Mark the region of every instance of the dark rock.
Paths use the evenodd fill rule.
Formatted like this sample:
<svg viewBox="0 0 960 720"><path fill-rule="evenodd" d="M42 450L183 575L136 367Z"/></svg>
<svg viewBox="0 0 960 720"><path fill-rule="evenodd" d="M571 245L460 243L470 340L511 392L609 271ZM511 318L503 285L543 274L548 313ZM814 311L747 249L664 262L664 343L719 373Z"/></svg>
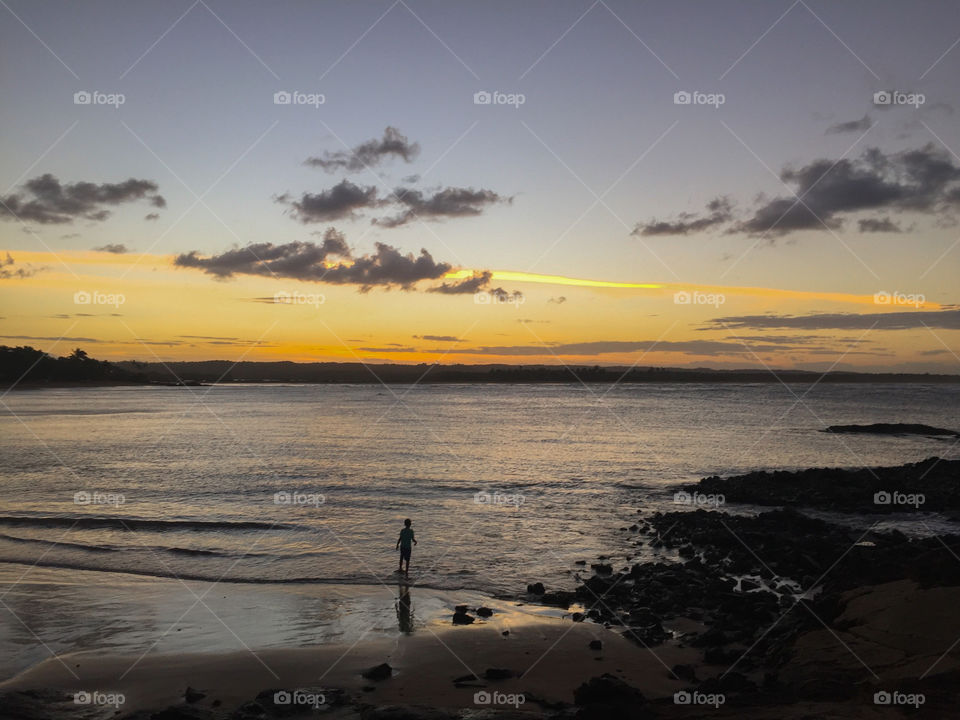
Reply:
<svg viewBox="0 0 960 720"><path fill-rule="evenodd" d="M454 625L465 625L472 624L476 619L466 613L467 606L461 605L456 607L456 610L453 616L452 621Z"/></svg>
<svg viewBox="0 0 960 720"><path fill-rule="evenodd" d="M185 691L184 698L187 703L195 703L207 696L206 694L188 686Z"/></svg>
<svg viewBox="0 0 960 720"><path fill-rule="evenodd" d="M876 493L896 491L905 495L925 495L925 503L918 508L927 511L955 511L960 509L960 485L954 481L960 472L960 460L943 460L932 457L920 462L894 466L855 469L829 468L814 468L797 471L755 472L723 478L716 476L705 478L686 489L706 494L722 494L727 502L746 502L763 505L802 506L849 512L882 513L913 511L918 509L911 505L875 501Z"/></svg>
<svg viewBox="0 0 960 720"><path fill-rule="evenodd" d="M480 607L476 609L477 616L484 618L490 617L495 613L492 609L485 607Z"/></svg>
<svg viewBox="0 0 960 720"><path fill-rule="evenodd" d="M859 433L893 435L913 434L927 436L937 436L960 437L960 433L953 430L938 428L922 424L900 423L877 423L868 425L833 425L826 428L823 432L834 433Z"/></svg>
<svg viewBox="0 0 960 720"><path fill-rule="evenodd" d="M614 718L628 720L652 717L652 713L645 707L646 699L640 691L615 676L606 673L598 677L594 677L574 690L574 703L582 708L576 717L586 719Z"/></svg>
<svg viewBox="0 0 960 720"><path fill-rule="evenodd" d="M453 682L454 686L459 688L472 687L476 687L481 688L486 686L475 674L468 674L454 679Z"/></svg>
<svg viewBox="0 0 960 720"><path fill-rule="evenodd" d="M383 663L376 666L369 668L361 673L362 677L369 680L379 681L384 680L392 676L393 668L387 663Z"/></svg>
<svg viewBox="0 0 960 720"><path fill-rule="evenodd" d="M613 572L612 565L605 563L599 563L595 564L591 564L590 568L599 574L609 575Z"/></svg>
<svg viewBox="0 0 960 720"><path fill-rule="evenodd" d="M602 650L603 644L601 640L596 639L589 641L589 648L592 650L598 650L596 651Z"/></svg>
<svg viewBox="0 0 960 720"><path fill-rule="evenodd" d="M579 612L574 612L571 616L572 622L582 622L585 618L584 614Z"/></svg>
<svg viewBox="0 0 960 720"><path fill-rule="evenodd" d="M543 594L539 601L543 604L567 608L576 598L575 593L568 591L553 591Z"/></svg>
<svg viewBox="0 0 960 720"><path fill-rule="evenodd" d="M645 647L652 647L662 644L667 638L667 633L660 623L653 623L646 625L633 627L623 632L622 636L627 639L631 640Z"/></svg>
<svg viewBox="0 0 960 720"><path fill-rule="evenodd" d="M531 594L541 595L545 593L545 589L544 585L540 582L535 583L527 585L527 592Z"/></svg>
<svg viewBox="0 0 960 720"><path fill-rule="evenodd" d="M249 701L239 706L230 716L231 720L260 720L266 717L266 712L263 706L254 701Z"/></svg>

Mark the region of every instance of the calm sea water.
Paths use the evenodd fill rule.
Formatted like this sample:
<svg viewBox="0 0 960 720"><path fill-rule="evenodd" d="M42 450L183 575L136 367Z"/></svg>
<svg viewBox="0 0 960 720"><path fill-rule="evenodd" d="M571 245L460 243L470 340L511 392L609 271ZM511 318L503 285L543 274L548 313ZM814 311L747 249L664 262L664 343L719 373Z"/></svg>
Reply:
<svg viewBox="0 0 960 720"><path fill-rule="evenodd" d="M636 385L583 387L573 385L339 386L257 385L190 388L101 388L13 392L0 418L3 490L0 500L0 563L196 579L272 583L381 583L396 569L395 543L404 518L412 518L418 541L411 565L420 586L513 594L533 580L569 587L575 559L591 560L624 544L621 529L638 510L672 509L672 485L704 476L757 469L892 464L960 453L952 441L903 437L840 436L820 432L827 424L914 421L946 427L959 426L960 386L820 385L814 387L769 385Z"/></svg>

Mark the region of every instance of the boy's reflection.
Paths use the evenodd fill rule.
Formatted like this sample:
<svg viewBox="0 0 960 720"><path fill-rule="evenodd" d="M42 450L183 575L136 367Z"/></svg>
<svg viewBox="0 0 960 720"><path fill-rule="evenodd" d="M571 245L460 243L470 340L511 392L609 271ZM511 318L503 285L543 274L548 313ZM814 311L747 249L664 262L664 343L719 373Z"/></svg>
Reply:
<svg viewBox="0 0 960 720"><path fill-rule="evenodd" d="M396 610L400 632L410 635L413 631L414 618L411 605L409 586L401 581L399 584L399 592L396 604Z"/></svg>

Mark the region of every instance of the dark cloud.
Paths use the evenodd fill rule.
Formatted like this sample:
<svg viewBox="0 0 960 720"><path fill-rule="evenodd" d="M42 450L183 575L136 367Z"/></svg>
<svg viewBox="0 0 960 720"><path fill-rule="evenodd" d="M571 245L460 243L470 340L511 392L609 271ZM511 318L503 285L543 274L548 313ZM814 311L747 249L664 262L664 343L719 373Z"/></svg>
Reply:
<svg viewBox="0 0 960 720"><path fill-rule="evenodd" d="M651 236L666 235L686 235L692 232L698 232L728 222L732 217L732 205L726 197L719 197L709 202L706 207L707 213L701 216L697 216L691 213L683 213L675 221L658 221L654 219L645 224L637 224L631 235Z"/></svg>
<svg viewBox="0 0 960 720"><path fill-rule="evenodd" d="M429 195L417 190L405 188L397 188L394 192L395 199L402 207L401 211L395 216L374 220L377 224L390 228L401 226L415 219L474 216L480 215L487 206L501 202L512 202L512 198L505 198L492 191L481 189L448 187Z"/></svg>
<svg viewBox="0 0 960 720"><path fill-rule="evenodd" d="M58 224L69 223L78 218L96 221L105 220L111 212L103 206L114 206L147 198L154 207L165 207L165 200L157 193L158 185L151 181L131 178L121 183L102 183L80 182L63 184L52 174L47 173L27 181L19 191L0 199L0 217L15 218L25 221L33 221L43 224Z"/></svg>
<svg viewBox="0 0 960 720"><path fill-rule="evenodd" d="M833 134L852 133L856 132L863 133L872 127L872 121L869 116L865 114L861 119L837 123L827 128L826 134Z"/></svg>
<svg viewBox="0 0 960 720"><path fill-rule="evenodd" d="M444 335L413 335L414 338L424 340L438 342L455 342L460 340L454 336Z"/></svg>
<svg viewBox="0 0 960 720"><path fill-rule="evenodd" d="M406 353L417 352L416 348L399 346L391 346L389 347L360 347L356 349L359 351L381 353Z"/></svg>
<svg viewBox="0 0 960 720"><path fill-rule="evenodd" d="M353 217L358 209L377 207L383 203L378 199L378 192L375 186L361 187L345 179L331 188L316 194L303 193L299 200L291 200L287 194L276 197L277 202L288 204L293 208L291 215L304 224L322 222Z"/></svg>
<svg viewBox="0 0 960 720"><path fill-rule="evenodd" d="M824 225L832 229L841 228L844 213L884 209L899 211L931 212L949 209L956 190L955 182L960 179L960 170L946 153L929 144L921 149L887 154L875 148L868 149L857 159L842 159L836 162L826 159L820 159L798 169L785 169L781 174L782 181L796 187L796 193L803 201L785 197L773 199L757 209L752 217L732 228L750 234L767 234L782 235L799 230L822 229Z"/></svg>
<svg viewBox="0 0 960 720"><path fill-rule="evenodd" d="M521 303L526 299L522 292L518 291L510 292L500 287L496 287L486 292L498 303Z"/></svg>
<svg viewBox="0 0 960 720"><path fill-rule="evenodd" d="M720 317L708 321L708 327L702 328L712 330L722 327L731 328L763 329L770 328L792 328L812 330L866 330L872 328L879 330L903 330L927 327L941 329L960 330L960 309L929 311L920 310L879 313L849 313L815 314L799 316L783 315L763 315Z"/></svg>
<svg viewBox="0 0 960 720"><path fill-rule="evenodd" d="M311 157L304 161L306 165L320 168L328 172L343 170L354 172L373 167L390 157L398 157L409 163L419 154L420 148L419 144L410 142L396 127L387 126L381 139L371 139L347 151L325 152L322 157Z"/></svg>
<svg viewBox="0 0 960 720"><path fill-rule="evenodd" d="M376 286L385 287L397 286L405 289L412 289L413 285L423 280L434 280L442 277L453 269L449 263L435 261L427 250L421 249L419 256L415 256L411 253L404 254L396 248L382 243L375 243L376 253L355 258L350 265L341 264L327 269L322 276L325 282L357 285L364 292Z"/></svg>
<svg viewBox="0 0 960 720"><path fill-rule="evenodd" d="M329 258L349 259L352 254L342 233L331 227L326 230L322 244L298 241L280 245L267 242L250 244L243 248L236 248L214 256L203 258L195 251L179 255L174 262L176 266L202 269L206 273L222 278L230 277L236 274L277 276L307 280L317 280L326 270L324 263Z"/></svg>
<svg viewBox="0 0 960 720"><path fill-rule="evenodd" d="M41 341L55 341L89 343L99 343L107 341L86 337L70 337L66 336L62 337L48 336L11 335L0 335L0 338L18 340Z"/></svg>
<svg viewBox="0 0 960 720"><path fill-rule="evenodd" d="M486 346L458 350L458 353L484 355L524 356L539 355L590 356L616 353L655 352L681 353L710 356L723 355L740 355L755 352L780 351L790 348L776 344L767 344L747 349L743 343L709 340L669 341L643 340L641 341L599 341L576 343L536 345Z"/></svg>
<svg viewBox="0 0 960 720"><path fill-rule="evenodd" d="M901 227L886 216L881 218L874 218L860 219L858 222L859 231L862 233L871 233L882 232L899 233L903 232Z"/></svg>
<svg viewBox="0 0 960 720"><path fill-rule="evenodd" d="M285 244L259 243L229 250L219 255L202 257L195 251L179 255L174 262L175 266L199 269L221 279L239 275L253 275L292 278L297 280L359 286L360 291L367 291L375 287L412 289L419 281L440 279L454 268L449 263L436 261L425 248L416 256L383 243L376 243L374 253L360 256L353 254L342 233L330 227L324 234L323 244L311 242L293 242ZM471 292L463 287L459 292ZM454 292L450 289L436 292Z"/></svg>
<svg viewBox="0 0 960 720"><path fill-rule="evenodd" d="M149 221L154 221L159 219L160 215L157 213L148 213L144 218L144 220Z"/></svg>
<svg viewBox="0 0 960 720"><path fill-rule="evenodd" d="M12 256L7 252L5 258L0 258L0 279L13 279L11 278L24 279L29 278L46 269L46 267L36 267L29 263L21 267L14 267L16 264Z"/></svg>
<svg viewBox="0 0 960 720"><path fill-rule="evenodd" d="M178 335L177 337L186 339L205 340L236 341L240 339L235 337L211 336L189 335Z"/></svg>
<svg viewBox="0 0 960 720"><path fill-rule="evenodd" d="M796 345L801 345L832 340L828 337L819 335L740 335L738 336L728 336L728 339L738 340L744 342L760 342ZM869 342L864 339L859 342Z"/></svg>
<svg viewBox="0 0 960 720"><path fill-rule="evenodd" d="M121 254L128 253L129 249L123 244L108 244L98 247L94 247L93 250L99 252L104 252L116 254Z"/></svg>
<svg viewBox="0 0 960 720"><path fill-rule="evenodd" d="M567 298L564 296L560 296L556 297L552 297L548 299L548 303L562 304L566 302Z"/></svg>
<svg viewBox="0 0 960 720"><path fill-rule="evenodd" d="M431 292L445 294L462 294L475 293L486 287L489 283L493 274L489 271L483 271L481 272L476 272L470 277L454 282L449 283L445 282L438 286L427 289Z"/></svg>
<svg viewBox="0 0 960 720"><path fill-rule="evenodd" d="M945 222L951 211L960 208L960 169L947 152L929 144L919 149L890 153L872 147L855 159L817 159L799 168L784 168L779 175L784 183L795 188L796 197L783 196L765 200L745 219L735 220L732 205L723 197L709 203L702 214L684 214L674 221L652 221L636 225L633 235L682 235L725 224L725 233L741 233L776 237L803 230L841 229L848 214L875 211L924 213L939 216L936 222ZM893 231L894 223L886 224L882 216L860 222L864 232Z"/></svg>

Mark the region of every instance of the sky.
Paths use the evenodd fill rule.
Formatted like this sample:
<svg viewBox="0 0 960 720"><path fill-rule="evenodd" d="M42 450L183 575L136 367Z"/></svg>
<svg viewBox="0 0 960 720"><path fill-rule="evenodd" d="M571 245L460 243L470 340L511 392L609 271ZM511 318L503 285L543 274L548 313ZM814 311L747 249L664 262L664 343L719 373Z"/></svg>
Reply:
<svg viewBox="0 0 960 720"><path fill-rule="evenodd" d="M953 2L771 2L362 2L70 2L3 0L0 14L0 345L31 345L60 356L79 346L98 359L193 359L748 367L960 373L960 18Z"/></svg>

